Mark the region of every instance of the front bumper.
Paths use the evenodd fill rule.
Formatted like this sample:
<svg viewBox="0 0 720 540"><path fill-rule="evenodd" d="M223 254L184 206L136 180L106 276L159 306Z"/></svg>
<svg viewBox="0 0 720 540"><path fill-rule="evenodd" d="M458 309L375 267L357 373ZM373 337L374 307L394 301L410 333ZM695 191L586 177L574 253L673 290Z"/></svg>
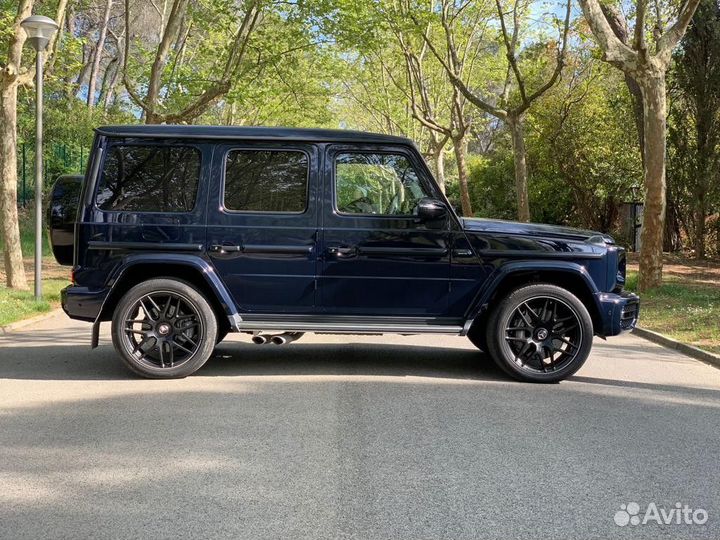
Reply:
<svg viewBox="0 0 720 540"><path fill-rule="evenodd" d="M95 290L77 286L70 285L61 291L61 302L62 308L70 318L80 320L94 322L101 310L103 304L108 293L108 289Z"/></svg>
<svg viewBox="0 0 720 540"><path fill-rule="evenodd" d="M602 336L612 336L630 331L635 328L638 320L640 308L639 297L633 293L624 291L620 293L599 293L596 295L598 304L602 318Z"/></svg>

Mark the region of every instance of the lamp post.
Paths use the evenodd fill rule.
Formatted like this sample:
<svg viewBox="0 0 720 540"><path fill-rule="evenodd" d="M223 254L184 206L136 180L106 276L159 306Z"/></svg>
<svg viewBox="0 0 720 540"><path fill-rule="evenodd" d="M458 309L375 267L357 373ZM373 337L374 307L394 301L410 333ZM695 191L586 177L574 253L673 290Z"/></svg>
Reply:
<svg viewBox="0 0 720 540"><path fill-rule="evenodd" d="M35 299L40 300L42 296L41 270L42 266L42 217L43 161L42 150L43 146L42 135L43 89L43 54L50 40L58 27L55 21L45 16L33 15L23 20L21 24L27 35L29 42L36 52L36 145L35 168L35 246L34 261L35 265L34 274L35 280L34 289Z"/></svg>

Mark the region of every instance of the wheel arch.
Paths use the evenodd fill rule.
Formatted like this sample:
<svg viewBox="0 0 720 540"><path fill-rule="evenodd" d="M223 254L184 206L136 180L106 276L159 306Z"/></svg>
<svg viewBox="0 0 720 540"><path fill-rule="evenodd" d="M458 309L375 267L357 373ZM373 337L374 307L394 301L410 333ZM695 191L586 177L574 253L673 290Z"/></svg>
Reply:
<svg viewBox="0 0 720 540"><path fill-rule="evenodd" d="M126 292L138 283L157 278L169 278L182 280L194 286L206 297L216 315L220 327L236 329L234 322L238 316L237 308L224 284L208 262L199 257L170 254L148 254L144 255L131 255L125 259L108 280L109 292L96 319L96 323L110 320L118 302Z"/></svg>
<svg viewBox="0 0 720 540"><path fill-rule="evenodd" d="M587 270L582 265L575 263L555 261L550 262L546 261L541 264L526 262L510 263L501 267L490 279L487 286L481 290L473 304L468 319L468 332L473 328L483 328L492 306L511 291L525 285L540 283L552 284L567 290L576 296L587 308L592 320L594 333L600 333L604 327L602 310L597 296L598 290Z"/></svg>

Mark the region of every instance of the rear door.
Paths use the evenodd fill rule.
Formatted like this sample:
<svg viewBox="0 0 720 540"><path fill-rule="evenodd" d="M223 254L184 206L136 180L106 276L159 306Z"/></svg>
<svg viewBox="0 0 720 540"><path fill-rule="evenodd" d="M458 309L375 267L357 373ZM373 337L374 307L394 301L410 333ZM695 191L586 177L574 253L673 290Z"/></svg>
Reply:
<svg viewBox="0 0 720 540"><path fill-rule="evenodd" d="M306 144L221 144L216 147L213 159L212 184L208 205L207 249L209 257L242 311L272 313L312 313L315 308L318 204L317 197L318 151L314 145Z"/></svg>

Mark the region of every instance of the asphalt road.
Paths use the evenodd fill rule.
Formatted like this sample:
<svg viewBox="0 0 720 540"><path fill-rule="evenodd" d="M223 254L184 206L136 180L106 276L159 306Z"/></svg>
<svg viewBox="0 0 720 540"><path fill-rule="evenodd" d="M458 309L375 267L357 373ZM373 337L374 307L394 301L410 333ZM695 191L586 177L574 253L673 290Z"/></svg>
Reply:
<svg viewBox="0 0 720 540"><path fill-rule="evenodd" d="M510 538L720 538L720 371L630 335L596 343L592 356L579 374L558 385L529 385L509 381L464 339L451 337L311 336L286 346L253 345L244 337L230 336L204 368L187 380L146 381L129 375L119 363L105 333L99 350L89 350L89 326L60 317L0 337L0 536L7 538L166 538L175 537L419 539ZM641 518L650 502L669 512L677 502L708 512L706 524L614 524L622 504L639 503Z"/></svg>

